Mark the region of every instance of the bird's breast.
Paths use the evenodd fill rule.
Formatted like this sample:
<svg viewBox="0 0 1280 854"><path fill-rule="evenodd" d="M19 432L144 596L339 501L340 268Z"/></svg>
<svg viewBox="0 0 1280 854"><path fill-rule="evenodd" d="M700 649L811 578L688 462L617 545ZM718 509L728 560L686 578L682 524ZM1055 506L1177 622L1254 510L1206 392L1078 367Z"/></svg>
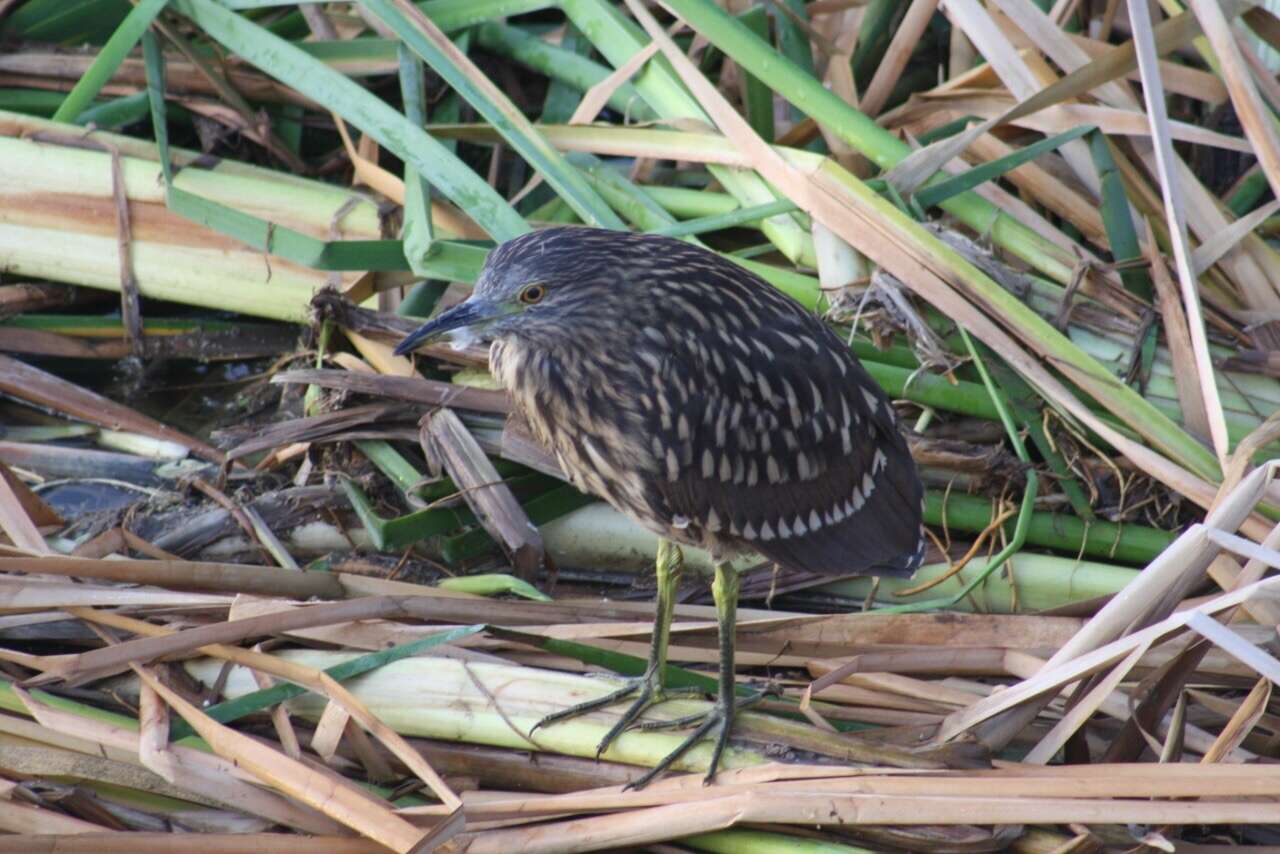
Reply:
<svg viewBox="0 0 1280 854"><path fill-rule="evenodd" d="M654 461L641 442L637 412L620 373L601 363L601 356L578 352L573 348L542 348L516 338L495 340L490 352L490 367L539 441L552 452L574 485L647 522L649 513L643 485Z"/></svg>

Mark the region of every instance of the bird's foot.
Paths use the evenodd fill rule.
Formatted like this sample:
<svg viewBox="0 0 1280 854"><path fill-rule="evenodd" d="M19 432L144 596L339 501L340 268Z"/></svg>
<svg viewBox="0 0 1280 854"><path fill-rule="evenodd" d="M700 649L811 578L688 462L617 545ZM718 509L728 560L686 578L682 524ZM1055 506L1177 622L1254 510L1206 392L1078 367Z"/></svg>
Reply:
<svg viewBox="0 0 1280 854"><path fill-rule="evenodd" d="M638 722L641 715L652 706L676 698L701 693L698 688L666 688L656 668L650 668L643 676L626 679L621 687L605 695L550 714L538 721L530 731L530 735L541 727L569 719L624 701L634 695L635 699L602 739L596 749L597 759L618 736L633 726L645 726Z"/></svg>
<svg viewBox="0 0 1280 854"><path fill-rule="evenodd" d="M756 694L751 696L728 699L720 696L707 711L670 720L638 723L635 728L644 731L675 728L698 724L697 728L671 753L646 774L624 786L624 790L642 788L655 779L703 738L709 736L714 739L714 748L704 780L704 785L708 785L714 780L720 760L728 742L734 718L738 710L753 705L761 700L765 694Z"/></svg>

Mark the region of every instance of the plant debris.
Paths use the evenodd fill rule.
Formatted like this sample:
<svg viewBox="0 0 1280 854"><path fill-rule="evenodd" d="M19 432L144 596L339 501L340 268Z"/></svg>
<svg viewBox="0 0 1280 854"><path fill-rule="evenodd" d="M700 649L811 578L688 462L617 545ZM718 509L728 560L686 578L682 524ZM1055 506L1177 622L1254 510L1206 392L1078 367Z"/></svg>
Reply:
<svg viewBox="0 0 1280 854"><path fill-rule="evenodd" d="M0 851L168 852L182 833L210 852L536 851L1211 850L1270 846L1280 831L1280 659L1280 525L1279 18L1253 3L916 1L367 0L359 3L0 0L0 832ZM700 743L647 789L627 788L685 737L679 730L630 729L596 755L621 706L533 729L546 714L604 694L645 669L656 536L569 484L488 373L486 351L431 346L406 359L393 348L422 319L463 299L493 245L537 227L567 222L672 235L720 252L827 319L895 402L927 488L928 559L913 579L828 579L742 557L736 676L766 696L740 715L715 785L701 785L712 747ZM690 692L645 713L670 721L706 709L717 659L708 556L690 549L672 628L667 686Z"/></svg>

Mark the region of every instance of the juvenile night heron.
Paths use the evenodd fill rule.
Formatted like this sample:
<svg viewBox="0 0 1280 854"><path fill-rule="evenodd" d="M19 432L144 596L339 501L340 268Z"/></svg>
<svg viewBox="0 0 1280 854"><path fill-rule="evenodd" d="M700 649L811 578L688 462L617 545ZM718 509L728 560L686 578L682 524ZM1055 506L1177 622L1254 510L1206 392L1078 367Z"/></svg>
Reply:
<svg viewBox="0 0 1280 854"><path fill-rule="evenodd" d="M599 746L601 752L651 705L668 697L662 677L681 561L677 542L707 549L717 561L713 584L720 638L719 695L712 709L681 747L635 785L644 785L708 733L716 738L707 781L713 778L735 714L734 627L739 581L727 558L749 550L790 568L832 575L910 575L923 558L921 483L889 402L844 344L820 319L752 273L706 250L676 239L578 227L560 227L530 233L504 243L490 254L469 298L411 333L395 350L401 354L433 339L491 342L490 365L541 442L551 449L576 486L602 498L659 535L655 629L647 672L610 695L548 716L540 726L629 698L636 699Z"/></svg>

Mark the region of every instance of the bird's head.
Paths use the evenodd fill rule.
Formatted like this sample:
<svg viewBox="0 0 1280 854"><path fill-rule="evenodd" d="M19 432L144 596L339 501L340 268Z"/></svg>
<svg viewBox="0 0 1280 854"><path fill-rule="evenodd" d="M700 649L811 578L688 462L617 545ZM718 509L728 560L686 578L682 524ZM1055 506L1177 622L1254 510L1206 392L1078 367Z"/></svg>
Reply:
<svg viewBox="0 0 1280 854"><path fill-rule="evenodd" d="M618 290L607 286L612 281L621 287L618 259L619 249L626 253L630 243L625 233L581 227L560 227L533 232L505 242L490 253L476 281L471 295L464 301L433 318L403 339L394 351L401 355L430 342L446 341L459 348L472 343L486 344L507 335L535 335L541 330L560 335L587 315L605 312Z"/></svg>

